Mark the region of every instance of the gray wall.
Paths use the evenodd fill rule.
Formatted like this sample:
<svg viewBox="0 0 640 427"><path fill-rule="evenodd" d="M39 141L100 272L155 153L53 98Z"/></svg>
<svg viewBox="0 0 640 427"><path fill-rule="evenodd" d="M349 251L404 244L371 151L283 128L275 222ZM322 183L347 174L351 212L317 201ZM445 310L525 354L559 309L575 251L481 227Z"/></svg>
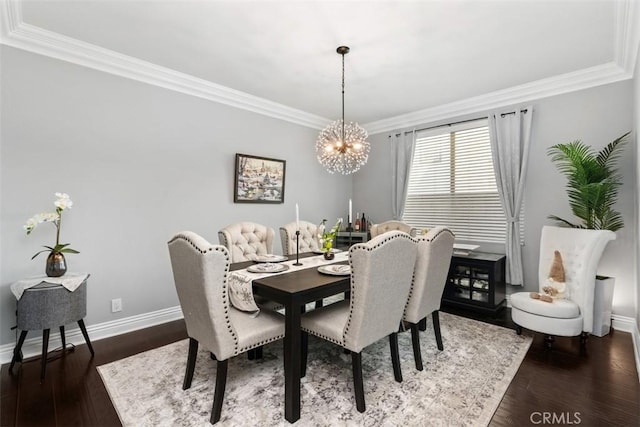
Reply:
<svg viewBox="0 0 640 427"><path fill-rule="evenodd" d="M238 220L256 221L276 228L294 219L296 201L300 206L300 218L315 222L324 217L333 221L336 216L344 216L351 191L351 178L327 174L315 160L314 145L317 131L307 128L4 46L0 47L1 81L0 187L1 193L0 220L0 345L14 341L8 326L15 324L15 299L8 288L14 280L44 273L45 256L29 260L41 245L54 245L55 227L45 223L26 236L21 226L36 212L53 211L54 192L68 192L75 205L64 213L61 238L82 253L66 257L71 271L90 272L87 325L101 323L178 305L171 274L166 243L173 233L191 229L216 244L218 229ZM285 203L277 205L233 204L234 153L239 152L287 160ZM123 298L123 312L111 314L110 299ZM278 236L273 251L281 250Z"/></svg>
<svg viewBox="0 0 640 427"><path fill-rule="evenodd" d="M543 225L553 223L546 219L550 213L563 217L571 217L565 189L566 181L546 155L547 148L553 144L580 139L598 149L633 128L632 110L633 106L633 81L627 81L540 100L530 103L534 109L530 166L525 193L526 215L525 244L523 251L526 290L534 290L538 287L537 271L540 231ZM635 216L635 201L637 189L635 172L637 165L634 155L635 141L626 147L627 154L621 159L620 166L624 182L617 206L625 218L625 228L617 233L617 240L609 244L601 261L599 270L600 274L615 276L614 314L631 317L636 317L635 248L638 232ZM376 222L391 218L390 193L391 189L388 133L371 136L372 148L368 164L354 178L354 204L361 210L367 211ZM469 118L486 116L487 112L481 112L472 116L452 118L452 122ZM503 248L485 245L480 250L505 252ZM500 111L513 111L513 108L506 108ZM432 126L440 123L429 123L424 126Z"/></svg>

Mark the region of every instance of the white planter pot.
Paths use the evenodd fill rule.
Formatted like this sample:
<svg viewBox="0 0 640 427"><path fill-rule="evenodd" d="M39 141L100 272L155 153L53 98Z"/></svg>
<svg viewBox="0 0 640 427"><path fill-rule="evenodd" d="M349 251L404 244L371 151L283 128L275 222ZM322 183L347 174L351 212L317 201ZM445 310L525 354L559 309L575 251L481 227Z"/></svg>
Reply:
<svg viewBox="0 0 640 427"><path fill-rule="evenodd" d="M596 276L595 288L593 322L593 330L592 335L600 337L607 335L610 331L612 314L612 307L615 278L603 276Z"/></svg>

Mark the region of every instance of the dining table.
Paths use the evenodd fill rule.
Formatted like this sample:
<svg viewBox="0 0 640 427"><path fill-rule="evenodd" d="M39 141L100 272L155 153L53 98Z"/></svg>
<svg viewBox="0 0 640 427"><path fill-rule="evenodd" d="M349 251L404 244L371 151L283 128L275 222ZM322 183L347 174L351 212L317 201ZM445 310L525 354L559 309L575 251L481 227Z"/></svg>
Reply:
<svg viewBox="0 0 640 427"><path fill-rule="evenodd" d="M285 419L291 423L296 422L300 417L301 404L300 399L302 364L302 349L304 344L301 329L301 318L307 304L335 295L350 291L350 276L322 274L318 270L317 263L312 266L279 274L259 278L252 280L252 287L254 294L283 305L285 310L284 364L285 380ZM234 271L246 268L254 263L250 261L231 264L230 270ZM311 253L299 254L300 261L304 266L305 258L318 255ZM290 255L288 260L295 260L297 255ZM336 263L344 263L343 260Z"/></svg>

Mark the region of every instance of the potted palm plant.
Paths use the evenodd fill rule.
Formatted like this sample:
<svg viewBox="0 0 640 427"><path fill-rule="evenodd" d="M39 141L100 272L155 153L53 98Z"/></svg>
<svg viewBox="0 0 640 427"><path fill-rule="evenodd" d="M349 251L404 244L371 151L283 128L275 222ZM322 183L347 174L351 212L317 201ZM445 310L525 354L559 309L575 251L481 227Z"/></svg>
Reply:
<svg viewBox="0 0 640 427"><path fill-rule="evenodd" d="M624 226L621 214L612 208L617 200L618 190L622 183L621 178L616 168L616 162L620 157L622 148L625 144L630 131L610 143L597 153L590 147L579 140L568 143L556 144L548 149L548 153L559 169L568 178L567 187L569 202L572 212L580 221L576 223L551 214L549 218L574 228L601 229L616 231Z"/></svg>
<svg viewBox="0 0 640 427"><path fill-rule="evenodd" d="M597 152L579 140L568 143L557 144L549 148L547 153L558 168L567 178L567 192L572 213L579 221L572 221L553 215L548 216L563 225L578 228L617 231L625 225L622 216L614 207L622 181L616 165L630 132L628 132L606 145L601 151ZM611 321L611 311L615 278L597 275L596 280L593 335L604 336L609 332Z"/></svg>

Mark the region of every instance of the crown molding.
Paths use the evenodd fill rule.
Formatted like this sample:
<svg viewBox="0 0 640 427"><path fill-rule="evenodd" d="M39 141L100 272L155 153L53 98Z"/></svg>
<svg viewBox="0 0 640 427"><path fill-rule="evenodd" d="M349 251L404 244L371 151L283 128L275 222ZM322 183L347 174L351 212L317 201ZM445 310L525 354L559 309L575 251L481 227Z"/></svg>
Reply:
<svg viewBox="0 0 640 427"><path fill-rule="evenodd" d="M22 22L21 0L8 0L2 2L1 8L3 29L0 33L0 43L23 50L61 60L156 86L208 100L315 129L323 129L330 120L301 110L296 109L262 98L164 67L106 49Z"/></svg>
<svg viewBox="0 0 640 427"><path fill-rule="evenodd" d="M632 76L620 68L617 64L611 62L605 64L525 84L447 104L429 108L365 124L363 126L371 135L429 123L454 117L486 111L580 90L632 78Z"/></svg>
<svg viewBox="0 0 640 427"><path fill-rule="evenodd" d="M20 49L47 56L160 87L315 129L320 130L331 120L220 85L90 44L27 24L22 19L22 0L3 0L0 6L1 22L0 43ZM618 0L615 7L615 38L614 61L609 63L525 84L467 99L369 123L363 125L371 135L493 109L584 89L632 78L640 44L640 2L632 0Z"/></svg>
<svg viewBox="0 0 640 427"><path fill-rule="evenodd" d="M615 2L614 20L615 18L614 60L608 63L552 77L463 100L368 123L362 125L371 135L453 118L486 111L589 88L633 78L636 60L640 46L640 0L619 0Z"/></svg>
<svg viewBox="0 0 640 427"><path fill-rule="evenodd" d="M622 0L615 3L615 29L617 30L615 36L615 49L614 58L615 62L629 74L633 75L637 57L640 46L640 2L632 0Z"/></svg>

